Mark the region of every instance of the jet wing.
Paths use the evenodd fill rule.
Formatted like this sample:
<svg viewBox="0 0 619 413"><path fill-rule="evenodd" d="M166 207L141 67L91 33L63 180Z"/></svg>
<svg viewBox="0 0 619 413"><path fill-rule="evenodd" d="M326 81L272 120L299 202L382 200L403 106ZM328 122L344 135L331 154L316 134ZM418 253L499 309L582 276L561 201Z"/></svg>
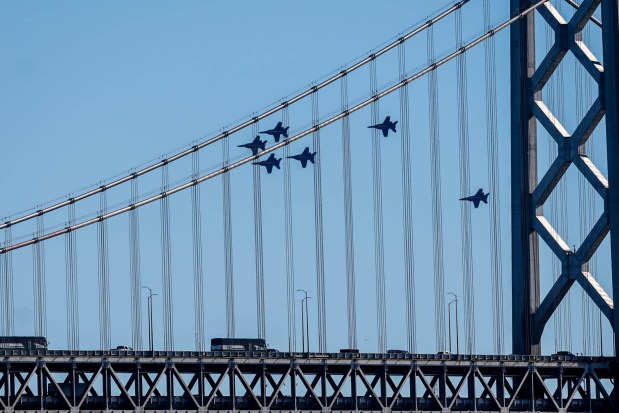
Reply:
<svg viewBox="0 0 619 413"><path fill-rule="evenodd" d="M266 167L268 175L269 174L271 174L273 167L273 165L271 164L266 164L268 165L263 165Z"/></svg>
<svg viewBox="0 0 619 413"><path fill-rule="evenodd" d="M480 199L478 198L472 200L474 205L474 208L478 208L480 203Z"/></svg>
<svg viewBox="0 0 619 413"><path fill-rule="evenodd" d="M480 197L484 196L483 190L484 189L480 188L475 195L475 196Z"/></svg>
<svg viewBox="0 0 619 413"><path fill-rule="evenodd" d="M307 158L303 158L301 159L300 160L301 164L303 168L306 168L308 159Z"/></svg>
<svg viewBox="0 0 619 413"><path fill-rule="evenodd" d="M388 137L388 129L384 128L383 130L382 128L382 132L384 137Z"/></svg>
<svg viewBox="0 0 619 413"><path fill-rule="evenodd" d="M382 123L386 124L390 123L390 116L388 116L384 119L386 120Z"/></svg>
<svg viewBox="0 0 619 413"><path fill-rule="evenodd" d="M274 132L273 135L275 142L279 142L280 138L280 133L278 132Z"/></svg>

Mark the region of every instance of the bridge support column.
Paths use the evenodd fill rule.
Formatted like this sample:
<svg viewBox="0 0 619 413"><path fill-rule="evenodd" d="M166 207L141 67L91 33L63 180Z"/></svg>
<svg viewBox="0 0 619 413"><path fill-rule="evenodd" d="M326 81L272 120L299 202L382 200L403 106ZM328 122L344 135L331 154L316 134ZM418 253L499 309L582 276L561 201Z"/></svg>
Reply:
<svg viewBox="0 0 619 413"><path fill-rule="evenodd" d="M532 229L532 219L535 213L531 206L531 194L537 184L537 133L535 119L532 114L533 91L531 81L535 68L535 41L534 12L512 24L510 29L511 93L511 187L512 261L512 352L516 354L540 354L540 341L532 339L531 323L533 315L540 304L539 283L539 244L538 235ZM532 0L511 0L510 8L513 17L532 5Z"/></svg>
<svg viewBox="0 0 619 413"><path fill-rule="evenodd" d="M609 184L607 200L607 212L609 217L610 229L611 266L612 276L613 302L619 298L619 47L619 0L602 0L602 22L603 28L602 32L604 72L602 79L601 91L602 103L605 109L608 174ZM616 335L619 330L619 312L614 308L612 318L615 356L619 365L619 342ZM615 368L615 383L619 383L619 368ZM614 399L617 400L616 391L613 391Z"/></svg>

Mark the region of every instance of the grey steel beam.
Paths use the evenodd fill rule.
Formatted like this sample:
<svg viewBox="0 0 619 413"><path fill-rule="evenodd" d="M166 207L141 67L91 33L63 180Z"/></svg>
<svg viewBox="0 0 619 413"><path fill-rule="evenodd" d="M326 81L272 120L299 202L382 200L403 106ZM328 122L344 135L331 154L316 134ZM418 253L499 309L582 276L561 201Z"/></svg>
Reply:
<svg viewBox="0 0 619 413"><path fill-rule="evenodd" d="M540 302L539 283L539 240L532 228L531 222L534 212L531 207L531 195L537 183L537 137L536 124L532 114L533 91L531 79L535 71L535 38L534 15L531 14L513 23L510 28L511 91L511 184L512 238L512 351L516 354L540 354L539 342L532 342L531 320ZM531 0L510 0L510 15L515 16L532 5Z"/></svg>

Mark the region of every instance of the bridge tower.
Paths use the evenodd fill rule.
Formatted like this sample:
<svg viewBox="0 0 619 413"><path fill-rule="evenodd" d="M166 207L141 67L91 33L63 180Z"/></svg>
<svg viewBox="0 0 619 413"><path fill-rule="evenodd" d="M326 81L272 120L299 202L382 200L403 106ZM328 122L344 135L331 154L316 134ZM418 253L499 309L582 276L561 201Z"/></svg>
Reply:
<svg viewBox="0 0 619 413"><path fill-rule="evenodd" d="M599 245L610 232L610 248L613 297L619 297L619 47L619 0L584 0L569 22L556 11L550 2L538 8L540 14L555 32L554 44L538 65L535 60L535 12L511 25L511 160L512 254L512 321L514 354L541 354L540 342L544 326L574 283L581 286L610 322L615 335L619 329L619 314L614 309L613 302L588 271L588 263ZM604 201L604 211L581 245L572 250L543 216L543 205L572 163ZM567 53L572 53L597 85L598 96L571 136L543 102L542 89ZM561 261L562 272L546 296L540 298L539 243L541 239ZM601 174L585 152L585 143L603 118L607 124L605 129L608 161L608 178ZM599 62L582 41L581 32L600 5L602 14L603 64ZM557 145L557 158L546 171L537 171L537 123L546 129ZM538 0L511 0L511 15L516 16ZM619 340L615 339L615 354L619 354Z"/></svg>

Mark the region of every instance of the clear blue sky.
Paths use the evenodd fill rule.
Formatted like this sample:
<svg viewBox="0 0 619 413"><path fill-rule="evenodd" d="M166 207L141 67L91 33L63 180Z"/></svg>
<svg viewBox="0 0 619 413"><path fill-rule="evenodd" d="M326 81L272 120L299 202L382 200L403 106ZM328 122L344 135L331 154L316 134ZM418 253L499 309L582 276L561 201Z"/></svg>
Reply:
<svg viewBox="0 0 619 413"><path fill-rule="evenodd" d="M0 216L7 216L92 185L209 135L308 85L423 20L449 2L389 1L292 2L282 0L265 2L238 1L132 2L13 2L0 4L0 138L3 145ZM413 150L418 331L418 351L434 353L427 87L425 78L410 86ZM336 126L322 132L328 331L329 350L346 347L345 289L340 128ZM360 349L373 352L376 345L374 302L370 136L365 128L370 118L369 108L352 117L359 336ZM455 69L453 62L439 71L446 290L462 295ZM383 142L383 168L389 348L405 348L399 154L399 134ZM267 296L267 341L276 348L286 348L285 287L283 229L283 174L262 175ZM255 336L251 173L245 168L232 174L237 305L237 336ZM225 336L221 231L221 181L217 179L202 186L202 199L207 289L207 337ZM176 348L193 348L190 203L188 193L172 198ZM508 32L497 35L498 92L501 169L501 208L507 351L510 343L509 133ZM306 288L315 297L312 188L311 169L294 168L293 175L297 288ZM113 345L130 343L127 238L127 217L110 220ZM472 167L471 190L487 186L483 45L468 54ZM96 232L94 227L78 233L81 347L98 347ZM473 211L478 353L491 353L488 208ZM64 278L63 239L56 239L47 246L48 310L51 347L65 347ZM161 292L158 205L151 205L141 212L142 282ZM33 334L30 248L15 254L16 333ZM465 11L465 39L482 32L481 1L474 0ZM453 18L436 27L437 55L455 46ZM427 61L425 35L406 48L409 71ZM379 86L397 78L396 53L378 63ZM369 85L367 70L350 80L350 100L367 96ZM320 109L322 116L340 108L338 87L321 94ZM291 111L291 129L299 130L312 119L308 102ZM381 101L381 116L400 117L397 94ZM203 170L214 167L221 161L219 144L201 158ZM190 175L189 161L171 168L171 182ZM141 181L141 192L157 190L160 178L158 173ZM507 15L507 2L497 2L492 12L495 23ZM156 301L156 344L161 345L161 300ZM128 199L127 188L110 193L110 206ZM78 215L97 211L98 198L78 207ZM580 291L576 294L572 324L579 331ZM577 210L571 210L572 245L578 238ZM45 223L63 225L66 212L51 215ZM552 320L545 336L546 352L553 350ZM248 129L233 140L234 146L252 137ZM315 300L310 302L312 328L316 326ZM579 333L571 348L579 352L582 340ZM293 145L293 152L310 144L307 139ZM572 59L564 77L574 76ZM546 165L547 145L543 140L541 152ZM13 233L28 236L32 226ZM543 284L547 290L553 274L548 273ZM233 157L246 153L234 147Z"/></svg>

